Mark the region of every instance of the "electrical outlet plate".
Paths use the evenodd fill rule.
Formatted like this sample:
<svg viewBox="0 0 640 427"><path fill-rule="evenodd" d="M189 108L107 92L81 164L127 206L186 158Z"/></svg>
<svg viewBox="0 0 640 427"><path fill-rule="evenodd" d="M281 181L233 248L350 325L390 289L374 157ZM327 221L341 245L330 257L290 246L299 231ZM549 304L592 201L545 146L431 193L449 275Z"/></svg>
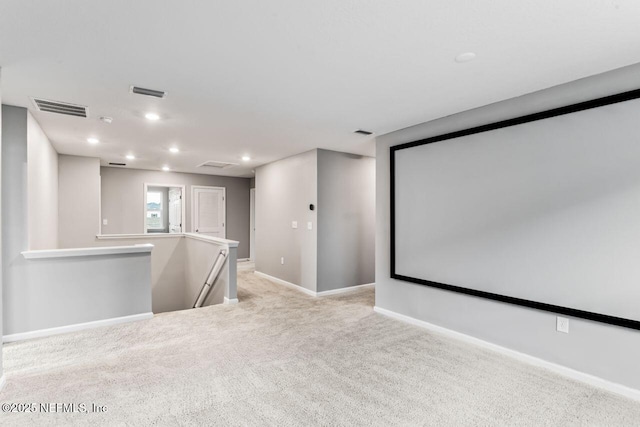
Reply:
<svg viewBox="0 0 640 427"><path fill-rule="evenodd" d="M298 228L298 224L297 221L292 221L292 227L293 229L297 229Z"/></svg>
<svg viewBox="0 0 640 427"><path fill-rule="evenodd" d="M558 332L569 333L569 319L567 318L561 317L557 317L556 328Z"/></svg>
<svg viewBox="0 0 640 427"><path fill-rule="evenodd" d="M284 265L284 257L281 257L281 265Z"/></svg>

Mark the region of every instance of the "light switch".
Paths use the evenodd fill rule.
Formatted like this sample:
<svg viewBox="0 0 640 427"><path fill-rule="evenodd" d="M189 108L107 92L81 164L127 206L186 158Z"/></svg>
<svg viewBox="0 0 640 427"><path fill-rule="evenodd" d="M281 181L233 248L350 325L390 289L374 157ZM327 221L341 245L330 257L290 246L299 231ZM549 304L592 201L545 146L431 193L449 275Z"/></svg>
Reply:
<svg viewBox="0 0 640 427"><path fill-rule="evenodd" d="M102 221L102 225L108 225L108 219L103 219Z"/></svg>
<svg viewBox="0 0 640 427"><path fill-rule="evenodd" d="M313 229L313 225L312 222L308 222L307 225L308 230L312 230Z"/></svg>
<svg viewBox="0 0 640 427"><path fill-rule="evenodd" d="M297 229L298 228L298 224L297 221L292 221L292 227L293 229Z"/></svg>

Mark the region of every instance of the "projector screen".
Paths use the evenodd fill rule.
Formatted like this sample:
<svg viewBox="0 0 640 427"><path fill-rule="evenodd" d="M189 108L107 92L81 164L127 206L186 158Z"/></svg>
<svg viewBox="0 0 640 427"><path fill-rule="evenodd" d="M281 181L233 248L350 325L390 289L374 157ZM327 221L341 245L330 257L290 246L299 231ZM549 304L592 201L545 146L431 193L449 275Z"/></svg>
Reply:
<svg viewBox="0 0 640 427"><path fill-rule="evenodd" d="M391 277L398 279L467 294L640 330L640 98L638 90L514 119L391 147Z"/></svg>

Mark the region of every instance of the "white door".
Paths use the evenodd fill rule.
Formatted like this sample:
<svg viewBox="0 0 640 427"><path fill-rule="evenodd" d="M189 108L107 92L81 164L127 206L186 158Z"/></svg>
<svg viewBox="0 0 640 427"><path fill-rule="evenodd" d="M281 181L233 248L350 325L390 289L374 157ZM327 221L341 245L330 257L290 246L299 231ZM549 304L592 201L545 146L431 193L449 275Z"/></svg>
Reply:
<svg viewBox="0 0 640 427"><path fill-rule="evenodd" d="M169 233L182 233L182 188L169 188L168 194L169 204Z"/></svg>
<svg viewBox="0 0 640 427"><path fill-rule="evenodd" d="M250 189L250 259L255 261L255 188Z"/></svg>
<svg viewBox="0 0 640 427"><path fill-rule="evenodd" d="M193 186L192 191L193 232L204 234L215 237L226 238L225 217L226 208L225 205L225 188L219 187L215 187Z"/></svg>

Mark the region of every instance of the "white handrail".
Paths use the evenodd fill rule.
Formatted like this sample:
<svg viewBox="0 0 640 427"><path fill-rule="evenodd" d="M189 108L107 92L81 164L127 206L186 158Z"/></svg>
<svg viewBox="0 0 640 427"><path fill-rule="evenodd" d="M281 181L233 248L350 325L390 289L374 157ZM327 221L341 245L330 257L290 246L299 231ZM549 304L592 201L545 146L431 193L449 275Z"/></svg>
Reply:
<svg viewBox="0 0 640 427"><path fill-rule="evenodd" d="M222 268L227 257L227 249L221 249L213 265L193 306L193 308L197 308L201 307L204 302L209 294Z"/></svg>

